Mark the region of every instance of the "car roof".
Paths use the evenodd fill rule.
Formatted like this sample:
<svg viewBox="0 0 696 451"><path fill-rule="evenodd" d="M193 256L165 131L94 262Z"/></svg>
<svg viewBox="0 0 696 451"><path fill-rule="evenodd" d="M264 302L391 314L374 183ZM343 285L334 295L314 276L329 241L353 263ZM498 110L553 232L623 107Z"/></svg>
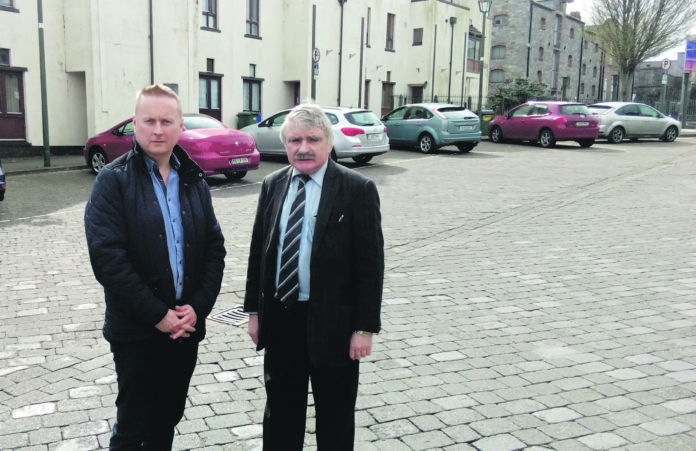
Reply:
<svg viewBox="0 0 696 451"><path fill-rule="evenodd" d="M418 106L428 108L454 107L459 107L461 106L448 103L414 103L410 104L403 105L403 106L408 107ZM462 108L467 108L465 107L461 107Z"/></svg>
<svg viewBox="0 0 696 451"><path fill-rule="evenodd" d="M619 102L613 101L611 102L598 102L591 105L590 106L596 105L601 106L606 106L616 108L626 105L634 104L636 105L640 105L640 103L634 102Z"/></svg>

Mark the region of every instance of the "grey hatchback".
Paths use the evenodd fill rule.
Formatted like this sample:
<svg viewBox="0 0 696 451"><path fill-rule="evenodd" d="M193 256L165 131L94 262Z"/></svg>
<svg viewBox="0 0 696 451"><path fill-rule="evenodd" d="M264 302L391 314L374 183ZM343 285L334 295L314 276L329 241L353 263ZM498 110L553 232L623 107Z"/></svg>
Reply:
<svg viewBox="0 0 696 451"><path fill-rule="evenodd" d="M390 143L417 147L421 152L426 153L447 145L454 145L462 152L470 152L481 140L480 120L478 116L466 108L451 104L433 103L408 104L395 109L384 116L381 121L386 125Z"/></svg>

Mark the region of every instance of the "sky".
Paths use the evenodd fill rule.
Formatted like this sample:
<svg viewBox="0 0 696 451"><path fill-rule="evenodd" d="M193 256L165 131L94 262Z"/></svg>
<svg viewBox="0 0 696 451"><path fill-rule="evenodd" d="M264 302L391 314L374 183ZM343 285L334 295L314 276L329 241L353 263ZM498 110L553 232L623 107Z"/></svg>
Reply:
<svg viewBox="0 0 696 451"><path fill-rule="evenodd" d="M593 0L575 0L568 4L567 11L569 13L573 11L580 11L581 13L582 20L587 23L591 23L591 13ZM652 60L661 60L665 58L676 60L678 52L685 52L685 40L684 44L678 47L651 59ZM696 34L696 24L691 28L691 33Z"/></svg>

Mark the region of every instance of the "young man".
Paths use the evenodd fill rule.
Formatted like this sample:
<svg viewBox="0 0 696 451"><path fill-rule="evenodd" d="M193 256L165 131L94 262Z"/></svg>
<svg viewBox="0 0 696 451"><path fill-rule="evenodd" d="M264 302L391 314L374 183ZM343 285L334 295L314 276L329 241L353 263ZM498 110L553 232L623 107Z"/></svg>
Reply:
<svg viewBox="0 0 696 451"><path fill-rule="evenodd" d="M110 343L118 379L117 416L110 443L111 450L129 449L171 450L175 427L183 415L190 380L196 365L198 345L205 335L205 319L212 309L220 290L225 256L224 239L213 209L210 193L201 169L177 143L183 127L183 117L178 96L170 89L160 84L141 89L136 98L133 149L104 168L98 175L85 211L85 227L91 263L96 279L104 286L106 310L103 334Z"/></svg>
<svg viewBox="0 0 696 451"><path fill-rule="evenodd" d="M321 109L313 105L299 105L289 114L281 129L281 137L286 147L290 167L278 171L265 178L261 190L251 243L246 288L245 311L250 313L248 332L259 350L265 349L264 375L267 397L263 426L264 450L302 450L304 439L309 380L311 382L316 411L316 431L319 450L340 450L353 449L355 429L354 412L357 396L360 359L371 354L373 334L379 332L384 268L384 251L379 198L375 184L358 173L336 164L329 158L333 139L331 124Z"/></svg>

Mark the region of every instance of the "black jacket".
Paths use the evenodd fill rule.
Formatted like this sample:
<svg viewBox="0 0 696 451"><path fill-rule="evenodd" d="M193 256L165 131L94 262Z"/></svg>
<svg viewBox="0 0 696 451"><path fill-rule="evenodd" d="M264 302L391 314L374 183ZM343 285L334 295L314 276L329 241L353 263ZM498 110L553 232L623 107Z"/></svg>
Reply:
<svg viewBox="0 0 696 451"><path fill-rule="evenodd" d="M221 286L225 258L224 238L214 212L210 192L201 169L177 144L173 152L181 164L179 169L181 214L184 232L184 281L182 299L176 303L174 282L170 264L164 222L142 149L136 143L133 149L102 169L98 175L85 211L85 229L91 264L96 278L104 287L106 310L103 334L108 341L130 341L169 338L155 327L175 305L191 305L197 313L196 331L190 339L200 341L205 335L205 319L212 310Z"/></svg>
<svg viewBox="0 0 696 451"><path fill-rule="evenodd" d="M357 330L379 333L384 270L384 244L381 226L380 199L374 182L329 160L323 183L312 242L310 277L310 297L308 309L308 349L310 358L316 367L338 367L350 363L349 352L352 333ZM246 284L245 311L258 313L259 327L258 350L263 349L274 337L271 314L275 288L279 220L293 169L289 167L275 172L264 179L261 190L252 235Z"/></svg>

